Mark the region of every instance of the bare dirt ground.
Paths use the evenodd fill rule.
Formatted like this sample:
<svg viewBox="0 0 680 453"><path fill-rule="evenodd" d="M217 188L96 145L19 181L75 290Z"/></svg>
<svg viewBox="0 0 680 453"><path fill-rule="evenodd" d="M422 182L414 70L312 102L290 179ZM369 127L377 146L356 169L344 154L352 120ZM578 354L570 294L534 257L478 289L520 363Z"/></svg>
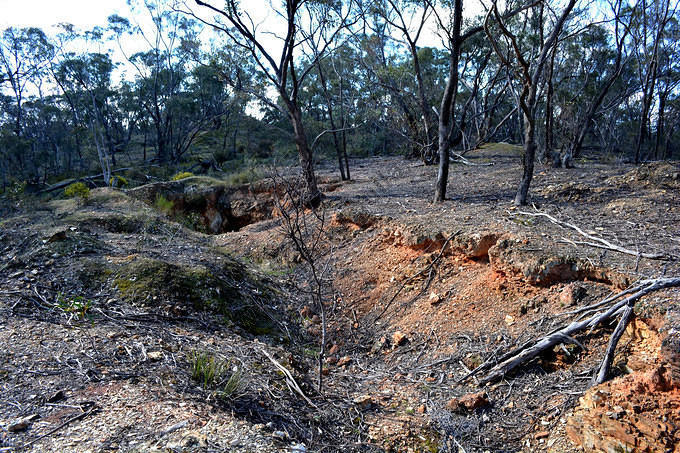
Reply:
<svg viewBox="0 0 680 453"><path fill-rule="evenodd" d="M619 344L613 373L620 376L609 384L588 390L614 326L599 327L576 338L582 347L570 343L532 361L498 382L480 386L476 378L458 382L472 369L566 321L562 313L599 300L639 279L680 274L679 261L651 260L576 243L585 237L529 213L541 212L633 251L680 256L680 180L678 163L652 164L638 168L585 161L568 170L538 169L532 188L532 206L518 210L511 205L519 169L517 147L496 145L470 155L475 166L453 165L447 203L430 204L436 169L396 157L354 161L352 182L339 182L331 169L322 169L319 177L327 197L322 206L329 246L326 303L329 310L329 335L324 394L314 391L316 345L320 328L317 314L297 289L305 280L305 270L294 250L285 241L277 218L253 222L239 230L210 236L186 228L149 206L119 192L99 191L86 204L64 199L14 207L0 227L0 249L7 258L0 265L0 427L0 451L342 451L580 451L584 448L619 448L643 451L677 450L680 397L676 384L669 384L662 343L677 324L680 301L678 290L653 293L636 306L636 319ZM236 388L201 384L192 373L197 354L208 354L225 365L224 380L235 375ZM312 404L306 403L266 353L290 372ZM257 210L263 195L253 193L252 209Z"/></svg>

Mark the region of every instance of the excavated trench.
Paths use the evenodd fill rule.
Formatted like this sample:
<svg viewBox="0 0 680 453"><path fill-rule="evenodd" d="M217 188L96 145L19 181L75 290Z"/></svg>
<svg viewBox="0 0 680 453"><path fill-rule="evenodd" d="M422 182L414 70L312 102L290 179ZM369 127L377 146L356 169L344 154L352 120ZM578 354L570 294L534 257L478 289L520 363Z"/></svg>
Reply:
<svg viewBox="0 0 680 453"><path fill-rule="evenodd" d="M374 342L370 355L386 354L398 346L393 338L415 338L426 329L440 337L483 331L504 337L518 337L527 327L557 313L601 299L611 290L620 290L630 285L629 276L579 257L561 255L503 231L447 232L425 233L361 211L341 209L334 214L329 225L331 234L338 243L336 269L340 270L334 285L342 298L353 302L351 316L368 324L380 324L383 335ZM669 369L677 371L679 351L666 348L663 353L659 345L673 342L660 336L658 326L641 318L630 326L626 339L626 353L635 353L621 362L630 375L586 393L568 420L567 433L572 441L583 448L610 451L614 448L631 448L637 451L680 451L680 433L674 426L680 426L680 379L668 377ZM251 224L270 219L276 214L272 188L266 184L232 187L201 177L145 186L130 190L129 194L154 206L190 228L209 234L237 231ZM570 345L538 358L544 372L551 373L574 366L577 356ZM463 357L463 362L473 368L482 357ZM330 355L328 365L343 363L343 357ZM584 344L600 349L604 340L590 342L590 337ZM271 239L281 233L271 230ZM654 422L655 416L664 419L661 423Z"/></svg>
<svg viewBox="0 0 680 453"><path fill-rule="evenodd" d="M227 232L237 231L250 224L272 218L275 208L272 185L262 182L232 187L208 177L191 177L176 181L150 184L129 190L128 194L149 204L168 215L176 221L194 230L209 234L219 234Z"/></svg>
<svg viewBox="0 0 680 453"><path fill-rule="evenodd" d="M359 213L341 212L334 216L332 224L351 232L356 239L344 250L337 253L346 257L336 266L346 269L337 283L344 299L354 302L355 316L369 325L381 325L370 354L387 357L409 344L417 344L423 336L444 339L484 332L492 338L522 337L528 333L534 336L548 333L534 327L561 313L594 303L629 286L629 277L615 270L594 265L589 259L555 253L526 239L500 231L423 233L390 220L383 220ZM641 312L625 333L615 361L619 378L587 391L566 418L566 434L574 444L589 451L680 451L680 341L672 326L680 326L679 322ZM559 375L583 362L599 364L613 325L578 337L588 350L570 344L551 350L536 359L544 373ZM463 355L462 362L472 370L487 358L471 352ZM459 352L441 345L441 355L454 355ZM424 379L437 379L437 373Z"/></svg>

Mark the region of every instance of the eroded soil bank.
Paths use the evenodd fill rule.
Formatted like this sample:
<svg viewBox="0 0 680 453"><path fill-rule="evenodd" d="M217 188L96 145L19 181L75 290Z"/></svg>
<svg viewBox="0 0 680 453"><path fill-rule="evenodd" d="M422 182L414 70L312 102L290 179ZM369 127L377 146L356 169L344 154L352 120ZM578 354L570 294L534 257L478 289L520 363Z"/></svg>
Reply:
<svg viewBox="0 0 680 453"><path fill-rule="evenodd" d="M475 378L461 381L472 369L572 319L565 313L596 302L641 278L680 274L678 262L648 260L582 245L579 234L513 208L510 202L519 167L515 148L500 145L473 154L473 162L495 165L452 168L450 199L442 205L430 204L435 169L395 158L355 161L354 181L339 183L330 169L320 174L327 197L323 204L328 284L323 291L329 316L323 395L315 390L320 316L304 294L308 271L283 234L268 183L233 188L203 177L139 188L129 192L97 190L86 204L64 199L18 209L1 223L0 248L8 258L0 266L0 339L2 343L0 448L42 451L462 451L679 451L678 426L680 409L678 342L680 296L675 290L651 294L636 306L636 316L618 346L611 382L590 388L614 325L601 326L529 362L500 381L482 387ZM578 169L538 171L531 208L579 226L582 230L635 250L680 255L677 166L613 167L592 162ZM309 402L293 389L296 383ZM205 377L209 369L219 378Z"/></svg>

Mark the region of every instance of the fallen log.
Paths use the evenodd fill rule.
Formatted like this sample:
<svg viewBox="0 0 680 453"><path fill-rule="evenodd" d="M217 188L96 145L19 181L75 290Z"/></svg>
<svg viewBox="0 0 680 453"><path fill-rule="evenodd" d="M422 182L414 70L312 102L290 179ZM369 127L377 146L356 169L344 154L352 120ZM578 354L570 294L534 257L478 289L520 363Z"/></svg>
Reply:
<svg viewBox="0 0 680 453"><path fill-rule="evenodd" d="M518 348L514 349L510 354L505 354L499 362L489 370L485 377L480 380L480 385L499 380L511 371L558 344L567 343L580 344L571 336L586 329L591 329L620 315L621 319L611 339L597 377L593 383L600 383L606 380L617 343L631 318L634 305L640 298L652 292L673 287L680 287L680 277L645 280L636 285L613 296L607 298L601 302L590 307L598 307L598 312L585 319L578 319L565 326L561 327L542 337L528 342ZM467 375L466 378L471 377L485 369L477 369Z"/></svg>

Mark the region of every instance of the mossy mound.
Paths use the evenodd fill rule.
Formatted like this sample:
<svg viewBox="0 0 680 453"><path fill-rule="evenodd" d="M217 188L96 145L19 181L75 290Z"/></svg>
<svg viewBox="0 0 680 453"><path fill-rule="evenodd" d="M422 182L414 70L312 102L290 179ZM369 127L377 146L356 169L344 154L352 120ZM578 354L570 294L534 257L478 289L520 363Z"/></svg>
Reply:
<svg viewBox="0 0 680 453"><path fill-rule="evenodd" d="M129 302L149 306L173 304L183 309L206 310L223 315L228 320L250 333L258 335L274 333L276 328L271 317L264 308L272 292L264 282L260 281L247 271L244 266L236 262L230 262L217 272L201 265L183 265L150 258L137 258L122 265L115 274L114 284L123 299Z"/></svg>
<svg viewBox="0 0 680 453"><path fill-rule="evenodd" d="M159 215L151 215L139 212L130 213L108 212L79 212L65 219L76 224L83 228L94 229L102 229L110 233L123 234L129 234L146 232L149 233L157 233L161 232L164 221Z"/></svg>

